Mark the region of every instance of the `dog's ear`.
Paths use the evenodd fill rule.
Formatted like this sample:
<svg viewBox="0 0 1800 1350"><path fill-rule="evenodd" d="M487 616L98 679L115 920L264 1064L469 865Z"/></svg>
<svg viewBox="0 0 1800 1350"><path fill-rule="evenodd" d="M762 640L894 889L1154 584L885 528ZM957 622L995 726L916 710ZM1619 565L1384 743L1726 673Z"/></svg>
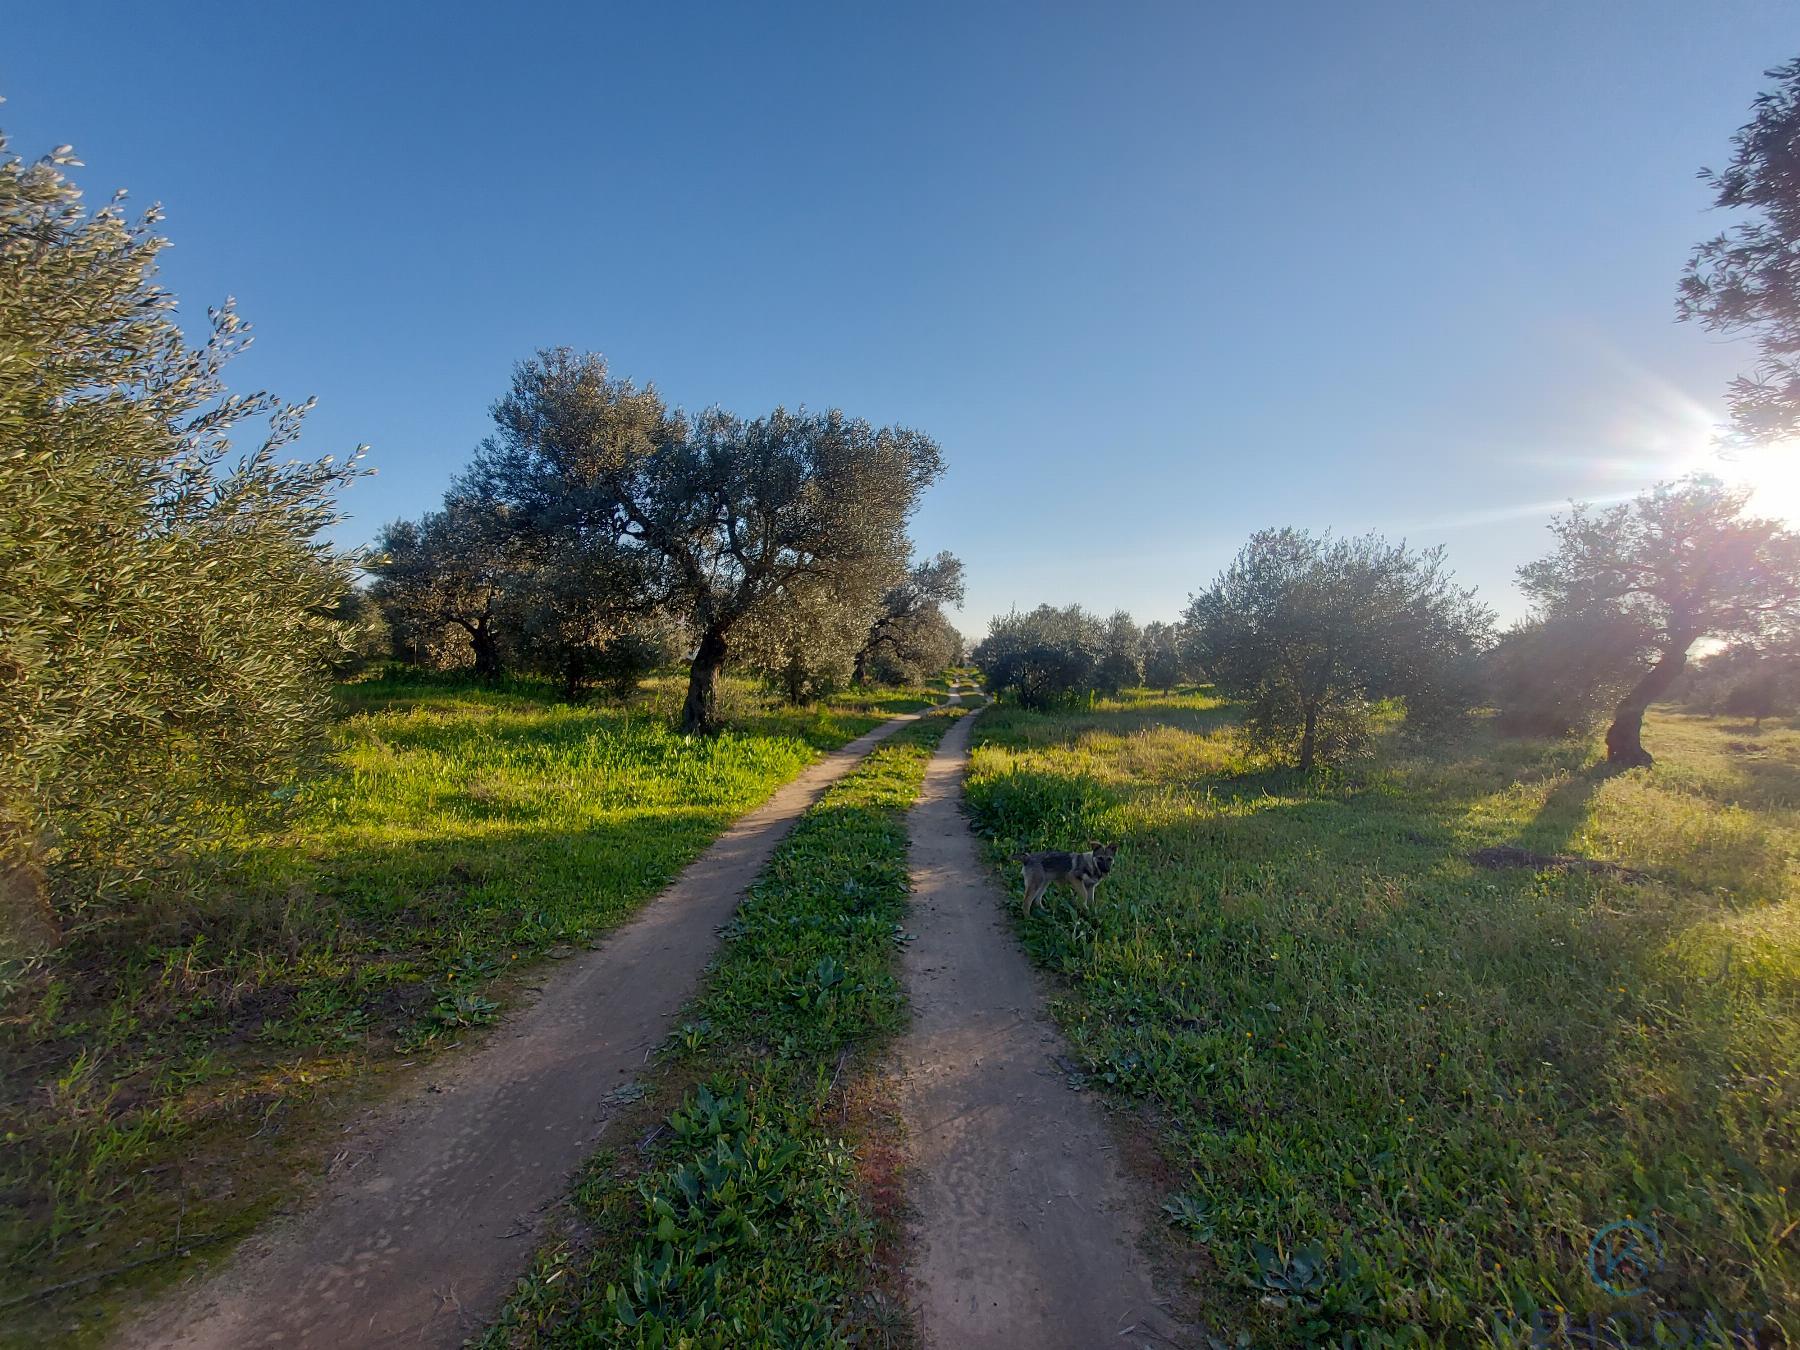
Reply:
<svg viewBox="0 0 1800 1350"><path fill-rule="evenodd" d="M1119 845L1115 842L1109 842L1102 846L1102 850L1110 856L1117 853Z"/></svg>
<svg viewBox="0 0 1800 1350"><path fill-rule="evenodd" d="M1099 851L1104 847L1099 843L1092 840L1088 840L1085 845L1085 851L1090 853Z"/></svg>

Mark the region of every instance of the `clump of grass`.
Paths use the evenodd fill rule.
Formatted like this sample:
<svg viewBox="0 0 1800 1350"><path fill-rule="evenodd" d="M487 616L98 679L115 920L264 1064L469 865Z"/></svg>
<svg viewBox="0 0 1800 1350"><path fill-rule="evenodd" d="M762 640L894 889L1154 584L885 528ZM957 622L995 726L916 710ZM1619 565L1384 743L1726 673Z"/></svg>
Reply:
<svg viewBox="0 0 1800 1350"><path fill-rule="evenodd" d="M1055 1009L1094 1084L1149 1111L1187 1184L1167 1198L1170 1222L1203 1246L1199 1294L1227 1330L1266 1344L1543 1344L1648 1317L1671 1336L1701 1327L1752 1328L1764 1344L1787 1343L1800 1323L1800 1226L1790 1192L1800 1181L1800 880L1800 733L1767 727L1749 752L1737 730L1707 719L1660 713L1648 725L1658 767L1609 777L1585 744L1501 741L1484 728L1430 751L1391 736L1373 762L1312 780L1259 765L1213 700L1140 695L1065 717L998 709L982 718L968 784L973 809L1000 857L1020 847L1067 847L1089 837L1121 840L1118 866L1091 911L1059 902L1021 925L1033 956L1068 979ZM1625 1219L1654 1228L1664 1252L1638 1292L1609 1293L1589 1275L1589 1245L1607 1224ZM1614 861L1651 878L1476 870L1466 854L1500 844Z"/></svg>
<svg viewBox="0 0 1800 1350"><path fill-rule="evenodd" d="M294 1146L341 1102L373 1083L369 1071L457 1040L500 1014L509 975L538 958L594 939L652 897L729 823L826 751L877 725L918 691L887 691L804 708L779 707L742 682L731 682L737 728L713 739L683 737L671 728L680 681L661 677L626 704L565 706L532 681L489 690L462 680L401 672L341 688L334 764L325 776L287 788L290 824L274 833L244 817L229 847L205 862L205 887L164 911L147 904L138 921L77 937L7 1003L0 1025L0 1299L128 1265L127 1285L175 1263L134 1265L176 1232L228 1237L249 1229L291 1185ZM7 1317L25 1338L106 1312L110 1283L96 1280Z"/></svg>
<svg viewBox="0 0 1800 1350"><path fill-rule="evenodd" d="M574 1192L574 1209L584 1234L546 1245L488 1336L486 1345L693 1346L880 1344L892 1328L877 1258L886 1219L869 1189L844 1099L854 1074L848 1058L897 1031L904 1011L895 960L908 898L906 811L916 796L932 749L956 713L928 717L878 748L861 768L828 791L785 841L731 924L711 976L676 1031L660 1097L667 1118L649 1131L647 1151L603 1155Z"/></svg>

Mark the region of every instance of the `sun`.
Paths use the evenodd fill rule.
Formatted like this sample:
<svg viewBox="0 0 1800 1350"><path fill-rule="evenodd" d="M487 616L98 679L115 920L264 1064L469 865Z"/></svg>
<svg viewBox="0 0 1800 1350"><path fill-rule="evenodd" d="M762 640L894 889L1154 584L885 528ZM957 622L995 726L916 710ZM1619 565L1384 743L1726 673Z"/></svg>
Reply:
<svg viewBox="0 0 1800 1350"><path fill-rule="evenodd" d="M1698 472L1751 491L1747 509L1754 516L1778 519L1800 528L1800 435L1761 445L1730 444L1720 409L1699 400L1675 384L1627 363L1627 397L1609 400L1602 443L1610 453L1588 457L1593 501L1622 501L1656 482L1669 482Z"/></svg>
<svg viewBox="0 0 1800 1350"><path fill-rule="evenodd" d="M1729 482L1745 485L1753 489L1748 509L1752 514L1800 523L1800 440L1791 439L1765 446L1733 450L1722 455L1715 461L1713 471Z"/></svg>

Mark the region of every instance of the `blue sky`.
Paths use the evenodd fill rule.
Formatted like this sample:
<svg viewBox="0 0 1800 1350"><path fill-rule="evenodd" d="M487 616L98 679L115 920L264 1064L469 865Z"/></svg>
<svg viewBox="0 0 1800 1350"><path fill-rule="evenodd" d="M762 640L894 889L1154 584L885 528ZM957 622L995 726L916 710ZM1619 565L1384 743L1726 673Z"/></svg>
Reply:
<svg viewBox="0 0 1800 1350"><path fill-rule="evenodd" d="M118 185L168 208L165 278L193 317L231 293L258 334L233 383L319 399L306 444L320 454L367 441L379 473L349 494L348 542L431 505L482 435L514 361L545 344L592 348L679 403L752 412L801 403L919 427L941 440L951 467L915 523L922 550L954 549L970 570L964 628L979 637L990 614L1051 599L1169 619L1258 526L1383 531L1448 548L1455 567L1507 616L1520 612L1512 569L1543 551L1555 503L1625 493L1701 461L1724 385L1751 353L1672 320L1674 283L1691 244L1723 226L1694 170L1722 161L1767 68L1800 52L1800 11L1787 3L1159 5L405 5L365 4L14 5L0 37L0 122L23 155L73 141L96 204ZM1800 476L1785 457L1757 468L1770 509L1800 514Z"/></svg>

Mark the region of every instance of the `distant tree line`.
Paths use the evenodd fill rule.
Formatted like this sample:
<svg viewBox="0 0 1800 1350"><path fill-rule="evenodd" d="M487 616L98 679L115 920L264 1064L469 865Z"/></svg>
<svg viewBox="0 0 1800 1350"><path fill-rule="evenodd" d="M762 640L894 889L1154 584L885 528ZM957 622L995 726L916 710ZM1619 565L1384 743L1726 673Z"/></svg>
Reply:
<svg viewBox="0 0 1800 1350"><path fill-rule="evenodd" d="M1800 697L1800 534L1746 513L1746 493L1703 475L1664 485L1603 511L1578 506L1552 523L1556 549L1518 574L1534 609L1524 621L1497 635L1492 613L1450 574L1442 549L1416 550L1372 536L1344 540L1286 528L1259 532L1209 587L1195 594L1178 624L1138 628L1122 612L1106 622L1076 606L998 617L973 654L992 689L1027 706L1054 708L1144 682L1163 688L1200 678L1245 703L1247 732L1264 749L1305 769L1352 754L1368 742L1373 712L1384 703L1403 710L1414 727L1440 726L1477 708L1493 707L1504 730L1527 735L1585 735L1605 720L1607 760L1617 767L1649 766L1641 725L1650 704L1667 698L1758 719L1791 709ZM1696 650L1708 652L1697 671L1682 679Z"/></svg>
<svg viewBox="0 0 1800 1350"><path fill-rule="evenodd" d="M962 641L943 613L962 599L962 564L948 552L917 562L905 528L922 494L943 470L938 446L914 430L875 427L840 413L776 412L750 420L716 409L693 415L670 409L655 390L613 377L601 356L558 349L542 351L516 368L510 391L493 408L495 427L433 513L386 527L377 543L371 596L387 619L398 655L431 666L465 665L492 679L511 669L553 675L572 699L596 684L623 693L652 668L681 661L690 674L681 723L689 732L719 728L718 678L729 667L759 674L796 703L851 681L916 679L958 660Z"/></svg>

